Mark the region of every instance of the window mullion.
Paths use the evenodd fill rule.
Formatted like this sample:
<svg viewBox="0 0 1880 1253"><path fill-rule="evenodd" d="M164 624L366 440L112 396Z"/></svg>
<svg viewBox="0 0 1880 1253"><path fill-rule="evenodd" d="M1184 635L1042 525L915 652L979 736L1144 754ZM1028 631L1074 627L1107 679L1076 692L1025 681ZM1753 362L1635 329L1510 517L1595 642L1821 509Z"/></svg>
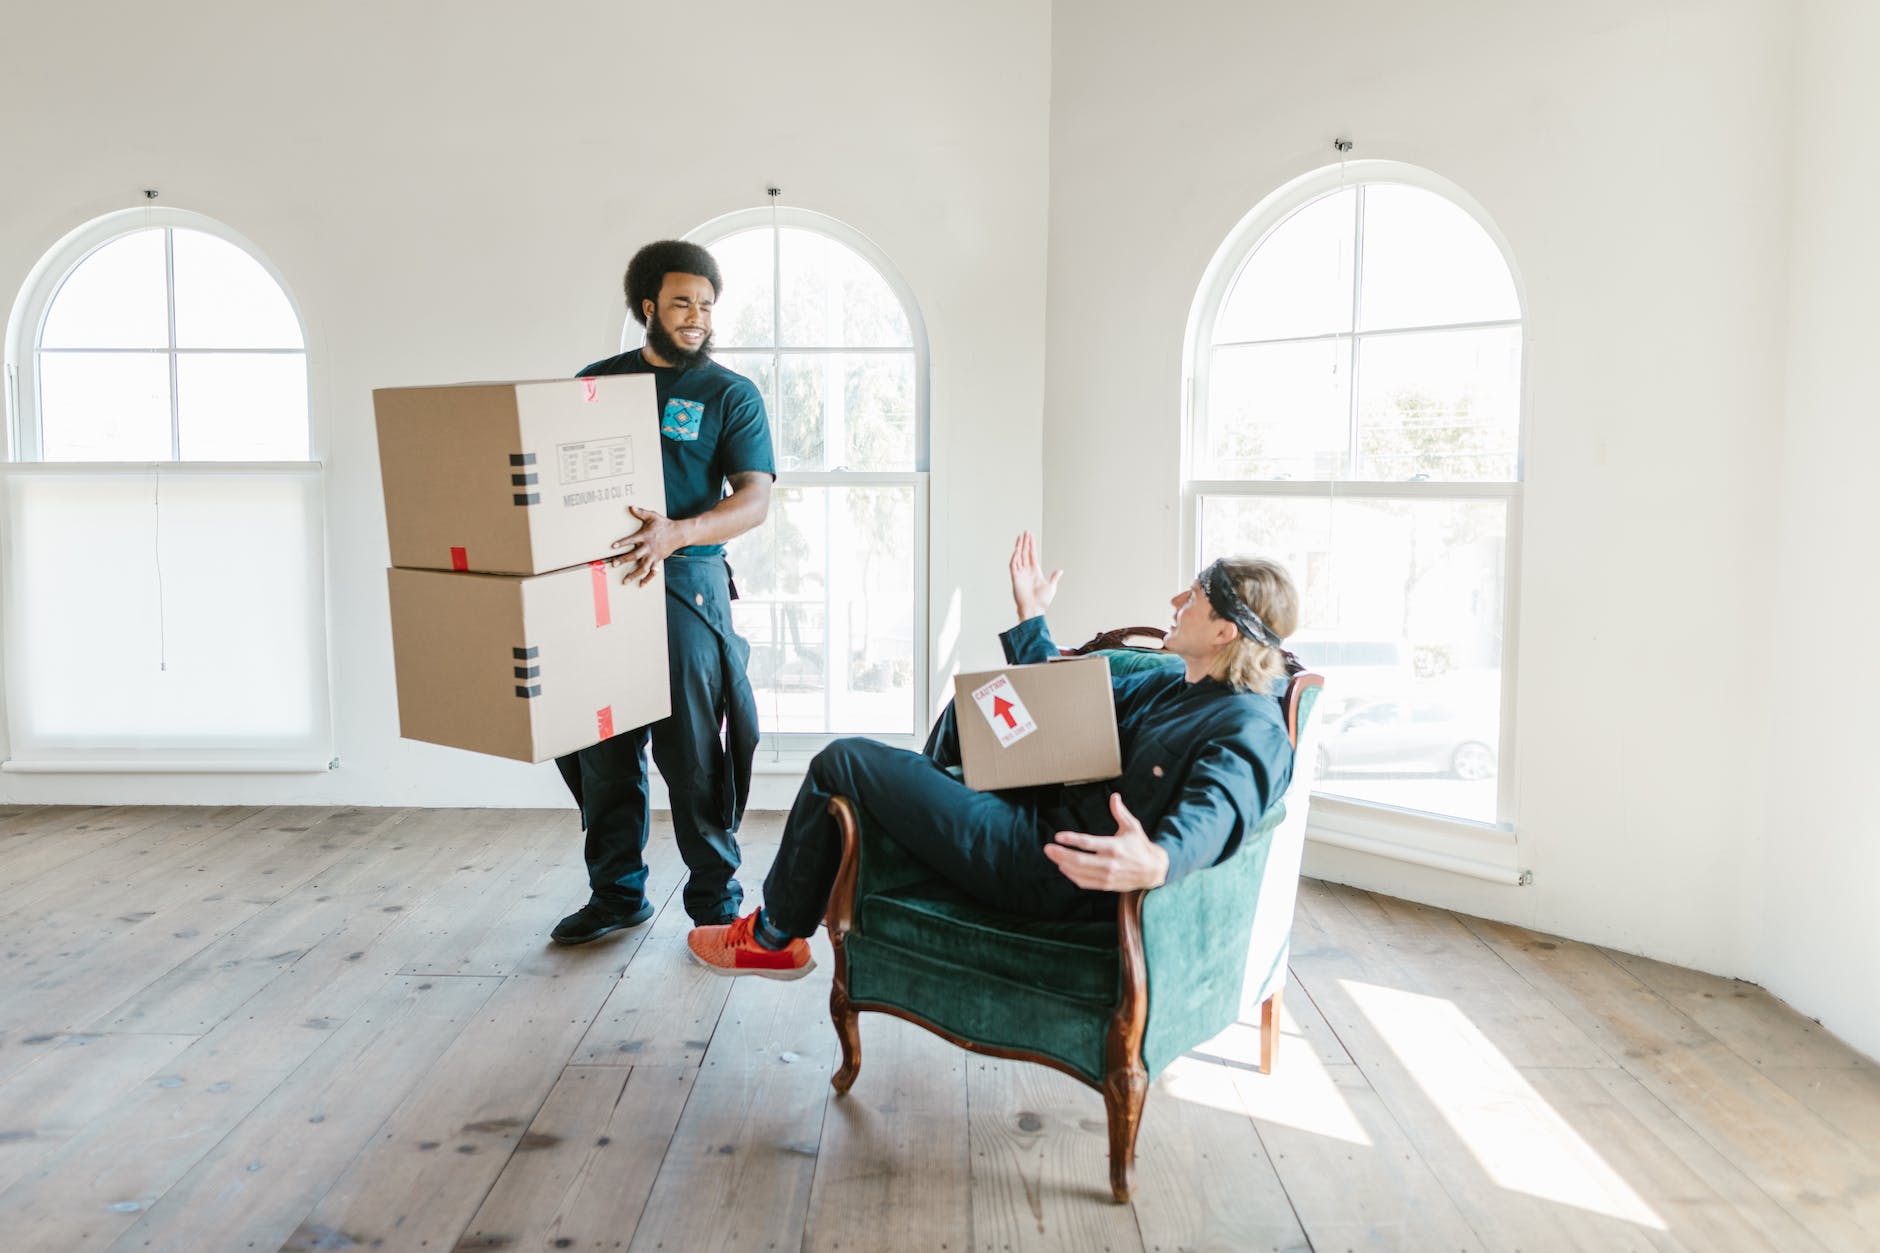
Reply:
<svg viewBox="0 0 1880 1253"><path fill-rule="evenodd" d="M1367 328L1364 333L1367 337L1416 335L1442 332L1507 328L1517 328L1522 324L1519 318L1447 323ZM1269 346L1334 341L1344 337L1346 332L1335 331L1317 334L1215 342L1210 345L1213 349Z"/></svg>
<svg viewBox="0 0 1880 1253"><path fill-rule="evenodd" d="M1352 284L1348 379L1348 445L1346 463L1346 478L1355 480L1359 477L1360 461L1360 339L1357 331L1360 324L1363 269L1363 247L1365 188L1359 186L1354 197L1354 218L1352 264Z"/></svg>
<svg viewBox="0 0 1880 1253"><path fill-rule="evenodd" d="M839 675L846 675L849 644L846 627L838 634L835 623L837 569L835 560L833 516L837 487L829 487L822 492L823 524L824 613L823 716L823 726L834 731L833 694Z"/></svg>
<svg viewBox="0 0 1880 1253"><path fill-rule="evenodd" d="M913 356L916 350L912 346L902 345L885 345L849 347L822 345L803 345L791 344L788 349L791 353L801 355L845 355L885 356L900 355ZM766 345L713 345L713 353L747 353L771 350Z"/></svg>
<svg viewBox="0 0 1880 1253"><path fill-rule="evenodd" d="M203 348L78 347L39 348L40 354L53 356L66 355L104 354L119 355L172 353L178 355L215 355L220 356L253 355L305 356L306 349L290 348L217 347Z"/></svg>
<svg viewBox="0 0 1880 1253"><path fill-rule="evenodd" d="M166 305L168 332L168 359L170 412L172 428L172 459L180 462L180 404L176 316L174 249L174 229L166 227L164 231L166 280Z"/></svg>
<svg viewBox="0 0 1880 1253"><path fill-rule="evenodd" d="M1201 496L1218 497L1237 496L1283 498L1309 498L1338 496L1350 500L1432 500L1507 499L1520 497L1522 484L1514 480L1456 480L1404 481L1368 480L1354 482L1328 479L1310 480L1189 480L1188 488Z"/></svg>
<svg viewBox="0 0 1880 1253"><path fill-rule="evenodd" d="M782 366L781 318L781 230L776 213L776 199L772 197L772 213L773 311L771 340L773 386L778 405L778 419L780 424L783 417L784 380Z"/></svg>

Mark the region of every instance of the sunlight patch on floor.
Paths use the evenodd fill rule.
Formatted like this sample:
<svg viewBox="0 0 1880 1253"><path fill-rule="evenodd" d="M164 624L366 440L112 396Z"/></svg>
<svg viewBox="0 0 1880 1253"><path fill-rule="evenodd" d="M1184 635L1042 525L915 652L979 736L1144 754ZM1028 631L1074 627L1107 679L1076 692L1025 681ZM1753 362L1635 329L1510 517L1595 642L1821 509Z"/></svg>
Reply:
<svg viewBox="0 0 1880 1253"><path fill-rule="evenodd" d="M1340 980L1342 986L1492 1180L1504 1188L1663 1231L1667 1225L1534 1088L1480 1030L1451 1001L1351 980Z"/></svg>
<svg viewBox="0 0 1880 1253"><path fill-rule="evenodd" d="M1163 1080L1177 1098L1218 1105L1237 1091L1239 1099L1231 1108L1251 1114L1254 1118L1366 1147L1373 1144L1340 1090L1336 1080L1290 1016L1282 1011L1282 1036L1274 1075L1258 1074L1260 1036L1258 1026L1236 1023L1170 1067L1169 1077L1195 1066L1235 1082L1225 1084L1193 1082L1182 1084L1175 1077Z"/></svg>

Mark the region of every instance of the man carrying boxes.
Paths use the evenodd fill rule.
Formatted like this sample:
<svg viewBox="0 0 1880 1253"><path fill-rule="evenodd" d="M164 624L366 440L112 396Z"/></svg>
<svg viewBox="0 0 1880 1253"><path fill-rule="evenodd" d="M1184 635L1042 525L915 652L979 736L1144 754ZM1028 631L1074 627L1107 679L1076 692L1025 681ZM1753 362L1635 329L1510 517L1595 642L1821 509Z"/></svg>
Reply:
<svg viewBox="0 0 1880 1253"><path fill-rule="evenodd" d="M556 761L582 813L592 899L551 931L556 942L579 945L650 918L643 853L650 817L644 752L648 742L668 790L678 848L689 870L682 901L699 926L733 921L742 901L736 831L745 808L757 738L756 706L746 671L750 647L732 631L730 573L723 544L765 522L776 469L765 407L754 383L710 360L712 309L723 279L708 250L682 241L659 241L640 249L627 268L624 284L629 311L646 329L646 346L593 364L579 372L583 377L651 373L656 387L666 512L631 507L640 529L614 542L623 582L644 586L664 571L672 716L648 726L629 729Z"/></svg>
<svg viewBox="0 0 1880 1253"><path fill-rule="evenodd" d="M583 944L650 918L643 853L650 819L645 753L649 743L670 795L676 839L689 873L682 900L700 926L734 921L742 899L736 833L747 799L757 736L756 706L746 672L750 647L733 632L725 542L764 522L775 466L764 402L753 383L709 360L711 312L721 278L711 254L694 244L662 240L636 253L624 277L629 308L646 329L646 348L589 365L575 381L382 389L374 394L393 569L388 574L401 733L409 738L529 761L554 757L582 813L591 898L550 933L561 944Z"/></svg>

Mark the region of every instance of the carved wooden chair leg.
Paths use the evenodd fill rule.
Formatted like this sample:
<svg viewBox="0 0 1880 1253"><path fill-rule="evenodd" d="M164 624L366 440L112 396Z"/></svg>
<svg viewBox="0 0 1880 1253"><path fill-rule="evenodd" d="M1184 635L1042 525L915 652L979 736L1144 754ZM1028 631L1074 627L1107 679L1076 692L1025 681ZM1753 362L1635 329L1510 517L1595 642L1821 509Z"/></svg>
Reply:
<svg viewBox="0 0 1880 1253"><path fill-rule="evenodd" d="M833 975L830 1002L832 1022L841 1046L842 1064L832 1077L832 1084L838 1093L847 1093L858 1074L861 1058L859 1015L850 1002L847 989L846 939L853 923L860 850L859 832L853 807L845 797L832 797L827 810L835 820L842 840L842 856L825 919L833 954Z"/></svg>
<svg viewBox="0 0 1880 1253"><path fill-rule="evenodd" d="M859 1027L859 1013L851 1005L847 995L841 960L838 960L836 981L831 992L831 1019L840 1043L842 1058L841 1065L832 1077L832 1085L839 1094L847 1094L857 1076L861 1062L861 1047Z"/></svg>
<svg viewBox="0 0 1880 1253"><path fill-rule="evenodd" d="M1148 1088L1148 1077L1142 1065L1138 1062L1113 1070L1106 1077L1103 1089L1107 1117L1110 1151L1110 1179L1113 1196L1118 1203L1126 1203L1131 1199L1134 1183L1135 1145Z"/></svg>
<svg viewBox="0 0 1880 1253"><path fill-rule="evenodd" d="M1110 1147L1110 1173L1113 1196L1120 1203L1128 1202L1133 1190L1135 1144L1149 1079L1142 1057L1148 1002L1146 964L1142 931L1143 890L1118 895L1118 927L1121 997L1106 1037L1106 1071L1102 1091L1105 1100Z"/></svg>
<svg viewBox="0 0 1880 1253"><path fill-rule="evenodd" d="M1280 1037L1280 1017L1283 989L1276 989L1261 1006L1260 1069L1263 1074L1273 1074Z"/></svg>

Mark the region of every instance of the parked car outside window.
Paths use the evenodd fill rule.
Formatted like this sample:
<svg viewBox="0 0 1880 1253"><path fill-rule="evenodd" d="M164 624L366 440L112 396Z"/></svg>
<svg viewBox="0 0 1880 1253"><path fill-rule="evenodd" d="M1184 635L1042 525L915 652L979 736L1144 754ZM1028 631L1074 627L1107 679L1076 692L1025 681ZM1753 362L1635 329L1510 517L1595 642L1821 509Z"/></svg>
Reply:
<svg viewBox="0 0 1880 1253"><path fill-rule="evenodd" d="M1319 774L1357 772L1446 773L1466 781L1494 777L1497 767L1493 724L1446 706L1393 700L1361 704L1327 725L1318 750Z"/></svg>

